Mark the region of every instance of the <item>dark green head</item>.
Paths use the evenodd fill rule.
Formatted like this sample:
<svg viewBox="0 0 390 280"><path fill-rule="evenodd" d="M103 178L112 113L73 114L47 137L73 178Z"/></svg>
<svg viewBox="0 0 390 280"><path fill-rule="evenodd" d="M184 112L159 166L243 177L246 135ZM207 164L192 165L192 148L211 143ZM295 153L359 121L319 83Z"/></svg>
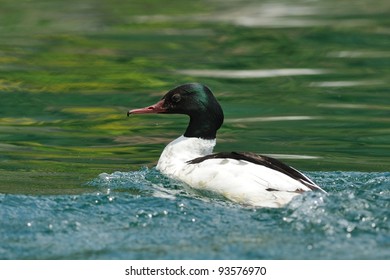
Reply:
<svg viewBox="0 0 390 280"><path fill-rule="evenodd" d="M184 136L189 137L196 137L206 139L215 139L217 130L222 126L224 117L222 109L209 88L199 83L192 83L179 86L171 90L157 103L151 106L139 109L130 110L127 115L134 114L161 113L168 114L184 114L190 116L190 121L185 133Z"/></svg>

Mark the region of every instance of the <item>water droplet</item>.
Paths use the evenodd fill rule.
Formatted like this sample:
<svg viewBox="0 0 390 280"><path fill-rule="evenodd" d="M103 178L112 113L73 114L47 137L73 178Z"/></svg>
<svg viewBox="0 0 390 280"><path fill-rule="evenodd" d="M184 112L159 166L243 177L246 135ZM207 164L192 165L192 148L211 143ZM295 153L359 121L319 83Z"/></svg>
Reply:
<svg viewBox="0 0 390 280"><path fill-rule="evenodd" d="M350 232L349 233L353 231L355 228L355 226L353 225L349 225L350 226L347 226L346 230L348 231L346 232Z"/></svg>
<svg viewBox="0 0 390 280"><path fill-rule="evenodd" d="M191 222L195 222L196 220L197 219L193 218L192 217Z"/></svg>
<svg viewBox="0 0 390 280"><path fill-rule="evenodd" d="M32 226L32 223L31 222L27 222L27 226L30 227Z"/></svg>

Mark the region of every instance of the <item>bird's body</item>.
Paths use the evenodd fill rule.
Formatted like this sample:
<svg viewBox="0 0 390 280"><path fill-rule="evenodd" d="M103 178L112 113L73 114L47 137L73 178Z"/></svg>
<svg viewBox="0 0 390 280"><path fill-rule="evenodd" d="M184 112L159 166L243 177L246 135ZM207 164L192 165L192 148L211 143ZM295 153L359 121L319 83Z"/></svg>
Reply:
<svg viewBox="0 0 390 280"><path fill-rule="evenodd" d="M186 114L190 116L190 122L185 133L181 136L167 145L161 155L157 165L158 170L169 177L182 181L192 188L214 192L232 201L246 205L264 207L280 207L290 202L292 198L306 191L317 190L324 191L307 177L300 172L275 159L251 153L244 153L234 152L213 154L213 149L216 143L216 132L223 123L223 113L221 107L207 87L199 84L186 84L169 91L157 104L140 109L131 110L127 114L164 113L173 113Z"/></svg>

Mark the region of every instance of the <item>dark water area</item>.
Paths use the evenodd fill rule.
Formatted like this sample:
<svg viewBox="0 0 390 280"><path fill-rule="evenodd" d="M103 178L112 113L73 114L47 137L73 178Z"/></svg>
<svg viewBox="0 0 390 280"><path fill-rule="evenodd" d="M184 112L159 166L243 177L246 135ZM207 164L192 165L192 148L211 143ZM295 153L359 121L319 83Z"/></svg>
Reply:
<svg viewBox="0 0 390 280"><path fill-rule="evenodd" d="M0 7L0 259L350 259L390 259L389 205L390 169L390 109L389 86L390 71L389 2L380 0L334 1L197 1L193 3L170 1L162 6L161 1L18 1L2 0ZM126 118L128 109L154 104L167 91L177 85L195 81L209 85L224 109L225 123L219 131L216 151L249 151L273 156L305 172L327 191L327 195L311 193L300 196L283 209L254 209L236 205L209 194L198 193L161 175L154 167L164 146L183 133L188 121L187 117L162 115Z"/></svg>

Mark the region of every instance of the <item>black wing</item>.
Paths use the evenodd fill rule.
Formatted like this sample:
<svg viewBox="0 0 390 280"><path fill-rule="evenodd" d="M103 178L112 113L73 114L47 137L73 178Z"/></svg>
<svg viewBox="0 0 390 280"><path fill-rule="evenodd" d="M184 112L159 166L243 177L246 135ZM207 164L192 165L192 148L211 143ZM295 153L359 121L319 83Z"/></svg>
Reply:
<svg viewBox="0 0 390 280"><path fill-rule="evenodd" d="M228 158L238 160L242 160L250 162L255 164L262 165L280 172L300 182L312 190L324 191L310 179L306 176L297 170L285 164L278 160L271 157L260 155L254 153L240 152L222 152L196 158L186 162L189 164L193 164L200 163L206 160L211 159L219 159Z"/></svg>

